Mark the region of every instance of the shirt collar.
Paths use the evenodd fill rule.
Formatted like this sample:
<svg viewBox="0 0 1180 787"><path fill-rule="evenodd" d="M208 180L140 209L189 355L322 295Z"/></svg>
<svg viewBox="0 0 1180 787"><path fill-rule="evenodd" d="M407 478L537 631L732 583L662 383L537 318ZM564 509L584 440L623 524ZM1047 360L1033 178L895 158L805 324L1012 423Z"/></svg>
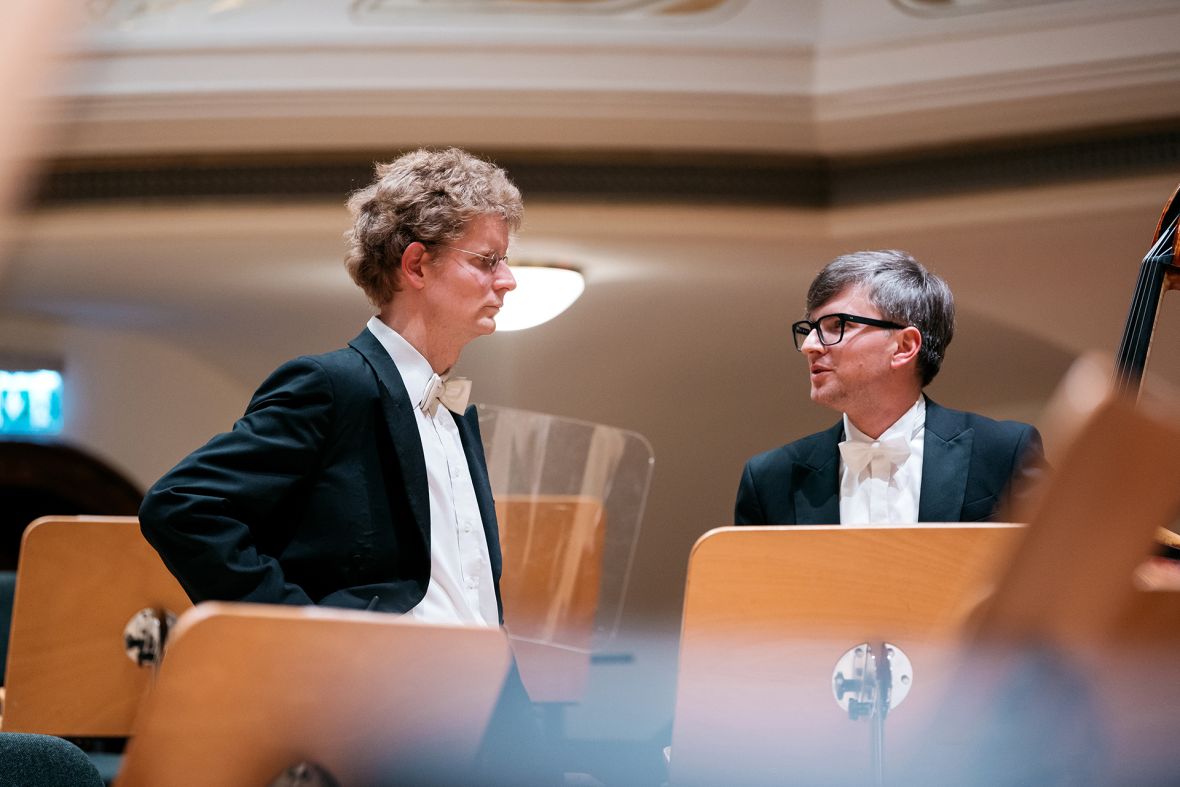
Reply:
<svg viewBox="0 0 1180 787"><path fill-rule="evenodd" d="M893 438L900 438L908 442L914 439L924 427L926 406L924 396L920 395L914 405L904 413L876 439L867 436L853 425L845 412L843 416L844 433L847 440L858 442L866 442L883 441Z"/></svg>
<svg viewBox="0 0 1180 787"><path fill-rule="evenodd" d="M434 373L428 361L405 339L374 315L367 324L367 328L387 351L397 368L410 399L415 405L421 400Z"/></svg>

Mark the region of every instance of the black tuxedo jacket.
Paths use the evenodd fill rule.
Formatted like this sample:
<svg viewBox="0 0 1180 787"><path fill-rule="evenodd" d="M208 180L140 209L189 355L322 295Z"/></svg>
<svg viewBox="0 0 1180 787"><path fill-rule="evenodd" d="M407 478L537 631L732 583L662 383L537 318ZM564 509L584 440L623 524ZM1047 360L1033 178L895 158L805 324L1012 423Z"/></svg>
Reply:
<svg viewBox="0 0 1180 787"><path fill-rule="evenodd" d="M927 398L923 461L918 520L925 522L984 521L994 517L1006 490L1022 491L1044 471L1043 447L1039 433L1030 425L1012 421L997 421L975 414L943 408ZM844 438L842 419L831 428L751 458L745 466L739 486L735 510L736 525L839 524L840 455L838 445Z"/></svg>
<svg viewBox="0 0 1180 787"><path fill-rule="evenodd" d="M406 612L425 596L430 574L430 522L426 467L414 411L394 362L367 328L346 348L322 355L301 357L283 365L262 384L231 431L215 437L162 477L149 491L140 510L141 530L194 601L211 599L328 606ZM470 407L457 423L483 521L500 612L499 580L502 566L497 524L475 408Z"/></svg>

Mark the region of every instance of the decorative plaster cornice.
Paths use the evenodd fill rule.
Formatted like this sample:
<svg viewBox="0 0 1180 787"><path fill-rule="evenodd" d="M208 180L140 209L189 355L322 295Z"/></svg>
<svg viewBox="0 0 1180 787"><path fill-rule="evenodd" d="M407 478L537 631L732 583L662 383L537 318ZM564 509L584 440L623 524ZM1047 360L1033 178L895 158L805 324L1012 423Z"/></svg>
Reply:
<svg viewBox="0 0 1180 787"><path fill-rule="evenodd" d="M101 31L73 49L72 76L58 91L64 107L51 153L62 156L271 149L298 150L455 143L483 147L708 150L832 156L874 154L920 146L1174 118L1180 109L1180 6L1158 0L1126 0L1113 8L1087 0L1042 5L1028 11L928 21L908 17L882 0L782 3L777 0L748 0L716 6L727 13L699 15L710 23L691 28L613 21L558 25L533 15L515 27L425 13L404 24L358 26L339 1L308 6L307 18L291 20L285 3L250 5L232 20L195 15L190 26L156 20L148 27Z"/></svg>

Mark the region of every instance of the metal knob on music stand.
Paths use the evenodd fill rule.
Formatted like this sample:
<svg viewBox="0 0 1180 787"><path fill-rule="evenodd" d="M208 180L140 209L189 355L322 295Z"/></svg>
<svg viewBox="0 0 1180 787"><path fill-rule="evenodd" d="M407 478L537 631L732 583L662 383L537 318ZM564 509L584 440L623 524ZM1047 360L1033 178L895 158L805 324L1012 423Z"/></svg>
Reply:
<svg viewBox="0 0 1180 787"><path fill-rule="evenodd" d="M845 652L836 663L832 677L833 694L838 705L847 712L852 721L867 717L871 725L872 768L877 785L884 785L884 725L888 713L902 702L910 690L913 680L913 668L908 656L897 646L887 642L874 645L866 642L858 645Z"/></svg>
<svg viewBox="0 0 1180 787"><path fill-rule="evenodd" d="M169 631L175 626L177 615L169 609L148 608L140 609L128 622L123 633L124 648L127 655L138 666L158 667L163 657Z"/></svg>

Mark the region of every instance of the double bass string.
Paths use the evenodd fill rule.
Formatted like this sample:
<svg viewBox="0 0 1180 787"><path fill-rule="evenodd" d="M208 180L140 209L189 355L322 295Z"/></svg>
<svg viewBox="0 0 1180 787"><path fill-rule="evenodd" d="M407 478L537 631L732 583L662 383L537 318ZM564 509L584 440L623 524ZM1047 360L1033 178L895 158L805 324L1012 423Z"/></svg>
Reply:
<svg viewBox="0 0 1180 787"><path fill-rule="evenodd" d="M1166 268L1173 260L1178 220L1174 217L1143 259L1116 361L1116 384L1120 392L1124 393L1136 386L1144 368L1158 309L1158 301L1162 297Z"/></svg>

